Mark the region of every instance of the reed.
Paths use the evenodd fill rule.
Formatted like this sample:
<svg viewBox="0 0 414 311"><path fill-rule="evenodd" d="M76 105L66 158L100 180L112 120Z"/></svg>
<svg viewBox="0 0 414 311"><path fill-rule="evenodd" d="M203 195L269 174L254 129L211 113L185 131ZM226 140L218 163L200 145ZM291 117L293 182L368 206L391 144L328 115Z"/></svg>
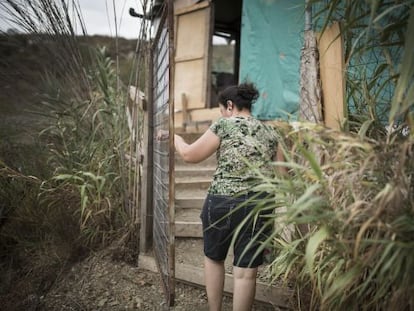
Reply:
<svg viewBox="0 0 414 311"><path fill-rule="evenodd" d="M346 48L346 73L347 93L346 100L350 117L343 131L334 131L314 124L298 123L294 125L279 123L276 127L280 133L282 147L286 161L274 163L275 168L282 166L289 170L288 174L278 174L274 179L261 177L261 183L256 189L270 194L269 199L258 204L257 211L266 207L274 211L267 224L274 227L273 233L262 248L269 247L274 256L268 270L270 282L282 281L296 289L296 300L291 302L297 310L411 310L414 306L412 295L414 288L414 234L413 127L414 79L413 52L414 10L412 1L331 1L311 1L319 10L316 15L321 32L333 21L340 21ZM257 217L256 211L250 217Z"/></svg>
<svg viewBox="0 0 414 311"><path fill-rule="evenodd" d="M26 189L24 207L16 202L9 205L6 221L9 225L1 227L1 237L7 247L17 247L24 253L24 244L28 241L39 246L48 241L68 239L69 254L77 249L105 246L126 235L131 230L133 221L127 217L125 209L128 202L127 168L124 161L130 134L127 127L125 108L127 100L125 87L120 80L114 60L110 59L105 49L96 49L85 43L86 39L76 34L76 27L81 28L81 33L87 34L77 1L49 1L39 0L26 2L7 0L0 4L1 11L11 24L17 25L28 33L22 35L2 34L11 38L23 37L34 42L33 46L41 50L42 59L33 59L34 66L42 72L31 90L34 94L30 108L47 126L39 133L38 146L43 150L39 157L44 172L23 170L18 171L9 160L1 162L1 173L2 193L11 200L16 197L22 188ZM27 230L17 231L12 228L26 228L29 222L39 229L34 232ZM25 156L29 160L33 154L29 151ZM6 242L14 235L14 243ZM60 259L67 260L67 254Z"/></svg>

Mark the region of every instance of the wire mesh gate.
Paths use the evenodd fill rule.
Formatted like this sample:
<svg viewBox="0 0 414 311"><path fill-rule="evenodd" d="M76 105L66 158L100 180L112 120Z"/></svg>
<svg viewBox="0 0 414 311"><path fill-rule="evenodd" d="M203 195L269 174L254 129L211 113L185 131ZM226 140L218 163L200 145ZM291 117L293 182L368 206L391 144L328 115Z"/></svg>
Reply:
<svg viewBox="0 0 414 311"><path fill-rule="evenodd" d="M174 146L173 142L174 116L173 89L172 83L173 72L171 47L173 46L172 9L172 1L168 1L163 11L162 16L152 48L151 67L152 74L151 79L152 86L153 126L154 134L161 130L168 130L171 134L168 142L160 142L154 144L153 153L153 229L153 247L168 305L172 306L174 302L175 281L174 234Z"/></svg>

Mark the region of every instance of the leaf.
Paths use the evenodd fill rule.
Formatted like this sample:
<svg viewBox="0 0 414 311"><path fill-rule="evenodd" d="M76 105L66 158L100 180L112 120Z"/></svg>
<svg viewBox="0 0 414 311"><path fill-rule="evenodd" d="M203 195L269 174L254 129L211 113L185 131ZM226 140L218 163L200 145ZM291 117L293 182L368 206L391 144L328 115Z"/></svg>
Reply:
<svg viewBox="0 0 414 311"><path fill-rule="evenodd" d="M359 128L358 134L361 140L362 140L367 136L367 132L370 127L374 121L374 120L370 119L372 120L367 120L362 124L360 130Z"/></svg>
<svg viewBox="0 0 414 311"><path fill-rule="evenodd" d="M54 176L53 179L56 180L72 180L83 181L83 179L75 175L69 174L59 174L61 175Z"/></svg>
<svg viewBox="0 0 414 311"><path fill-rule="evenodd" d="M328 229L324 225L323 227L310 237L306 247L306 251L305 255L306 265L311 276L311 278L314 278L314 273L313 269L316 253L317 250L319 246L329 235Z"/></svg>
<svg viewBox="0 0 414 311"><path fill-rule="evenodd" d="M338 293L341 293L341 296L346 295L347 290L351 287L351 283L352 283L359 278L361 272L361 268L359 265L355 265L349 270L335 280L332 285L326 292L323 296L323 299L325 302L330 300L335 297L338 296Z"/></svg>

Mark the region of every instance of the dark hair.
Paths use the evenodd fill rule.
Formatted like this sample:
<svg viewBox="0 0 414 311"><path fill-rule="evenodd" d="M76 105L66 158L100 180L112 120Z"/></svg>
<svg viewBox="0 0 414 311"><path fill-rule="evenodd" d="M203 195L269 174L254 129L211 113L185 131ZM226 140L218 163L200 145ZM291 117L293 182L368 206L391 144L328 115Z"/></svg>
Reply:
<svg viewBox="0 0 414 311"><path fill-rule="evenodd" d="M218 98L219 103L223 105L223 106L227 108L227 101L230 100L234 103L239 110L241 110L244 108L251 110L252 104L259 98L259 93L253 83L242 83L242 84L230 86L225 89L219 93Z"/></svg>

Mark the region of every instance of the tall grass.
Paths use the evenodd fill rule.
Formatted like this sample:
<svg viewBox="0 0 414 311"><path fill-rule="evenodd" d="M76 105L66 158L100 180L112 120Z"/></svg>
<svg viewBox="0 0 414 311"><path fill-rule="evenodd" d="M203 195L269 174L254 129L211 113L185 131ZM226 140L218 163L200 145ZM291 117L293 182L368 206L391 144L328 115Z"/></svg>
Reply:
<svg viewBox="0 0 414 311"><path fill-rule="evenodd" d="M33 112L48 125L39 134L39 145L35 145L21 157L29 161L42 163L34 171L19 169L20 164L3 155L0 164L0 178L2 201L2 222L0 230L0 243L3 259L15 262L19 258L25 263L30 263L27 259L39 258L27 266L29 270L36 261L39 268L78 258L84 249L105 246L123 237L123 242L127 242L132 226L132 220L127 217L125 210L128 195L124 154L129 137L125 114L126 100L126 89L120 82L116 67L105 49L96 50L75 35L75 23L84 27L77 1L46 1L40 0L27 2L8 0L0 3L1 12L7 12L11 22L26 30L29 34L23 35L37 51L41 50L42 59L34 59L42 73L37 72L30 78L36 81L32 96ZM34 152L37 147L42 152ZM13 38L21 35L9 35Z"/></svg>
<svg viewBox="0 0 414 311"><path fill-rule="evenodd" d="M125 169L122 161L128 135L124 109L120 104L124 101L116 89L116 77L112 61L104 55L106 51L102 50L97 55L95 71L89 73L90 82L93 87L91 99L81 102L71 101L61 97L57 94L53 97L48 96L42 103L44 109L50 117L55 119L53 124L41 133L42 139L47 142L51 153L49 160L55 170L52 178L48 181L43 183L40 197L44 203L55 205L59 201L63 191L71 194L73 204L77 206L81 232L85 234L90 243L99 241L106 245L112 233L122 226L126 221L123 210L126 186L122 179Z"/></svg>
<svg viewBox="0 0 414 311"><path fill-rule="evenodd" d="M392 145L368 139L361 140L359 136L336 132L308 124L302 124L299 128L288 131L286 138L292 144L286 150L287 163L277 163L290 169L289 175L263 181L259 189L273 194L275 213L269 223L276 223L273 235L268 239L276 255L268 270L273 281L282 278L289 283L296 284L299 294L296 307L303 310L405 310L413 305L411 293L414 289L414 275L409 272L414 270L414 201L413 164L411 157L414 149L413 142L408 140Z"/></svg>
<svg viewBox="0 0 414 311"><path fill-rule="evenodd" d="M297 294L292 302L294 309L305 310L412 310L414 306L414 219L414 163L412 159L414 150L413 131L414 76L413 53L414 10L412 1L338 1L311 1L318 3L321 31L333 21L340 20L342 34L345 38L346 58L347 103L353 118L349 120L349 131L337 132L312 124L299 123L294 126L277 124L286 161L274 165L286 167L290 173L272 179L264 178L256 190L269 192L272 200L265 202L274 212L267 223L275 227L267 242L275 256L269 267L269 278L274 282L281 279L295 287ZM394 125L395 130L386 131L385 124ZM257 212L266 205L258 204Z"/></svg>
<svg viewBox="0 0 414 311"><path fill-rule="evenodd" d="M407 74L404 79L399 76L410 71L410 61L402 58L413 58L409 55L412 48L411 40L413 29L409 21L412 15L413 0L399 1L353 1L335 0L331 1L321 0L311 0L314 10L316 30L321 32L334 21L338 21L341 26L341 34L344 40L346 69L344 75L346 82L346 99L348 106L349 119L347 125L353 131L358 131L363 123L367 123L367 134L377 137L382 137L387 134L382 130L386 124L400 125L407 123L407 111L397 115L391 111L391 102L395 101L394 95L398 94L397 88L397 80L401 84L402 80L410 81ZM398 104L394 102L392 107L396 108ZM401 67L402 62L408 67Z"/></svg>

